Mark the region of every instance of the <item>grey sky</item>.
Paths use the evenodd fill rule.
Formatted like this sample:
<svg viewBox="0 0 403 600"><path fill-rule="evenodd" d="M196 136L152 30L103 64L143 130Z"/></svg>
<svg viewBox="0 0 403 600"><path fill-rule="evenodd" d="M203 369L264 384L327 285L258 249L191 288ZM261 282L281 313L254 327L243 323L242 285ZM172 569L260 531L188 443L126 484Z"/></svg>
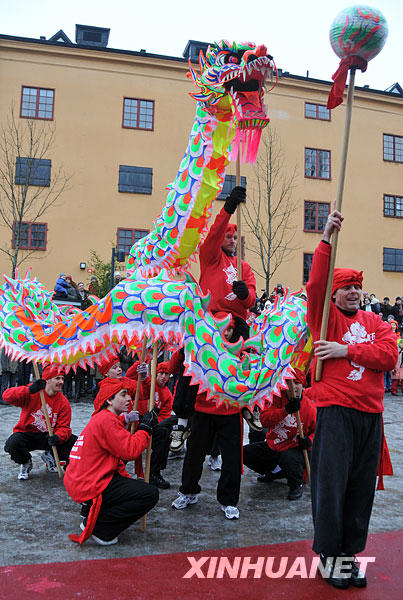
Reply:
<svg viewBox="0 0 403 600"><path fill-rule="evenodd" d="M337 68L339 60L330 47L329 38L330 24L339 11L355 3L342 0L252 0L235 0L223 2L216 0L202 0L198 2L189 0L155 0L147 2L142 0L41 0L0 0L1 14L0 33L21 36L38 38L43 35L49 38L61 28L75 42L75 23L111 28L109 47L122 49L137 50L143 48L152 53L180 56L189 38L208 42L223 38L238 41L251 41L265 44L276 60L277 66L297 75L306 75L307 69L311 77L328 80ZM378 0L368 4L381 10L388 22L389 36L382 52L370 62L366 73L357 72L356 85L368 84L373 88L384 89L396 81L403 85L402 67L403 49L403 0Z"/></svg>

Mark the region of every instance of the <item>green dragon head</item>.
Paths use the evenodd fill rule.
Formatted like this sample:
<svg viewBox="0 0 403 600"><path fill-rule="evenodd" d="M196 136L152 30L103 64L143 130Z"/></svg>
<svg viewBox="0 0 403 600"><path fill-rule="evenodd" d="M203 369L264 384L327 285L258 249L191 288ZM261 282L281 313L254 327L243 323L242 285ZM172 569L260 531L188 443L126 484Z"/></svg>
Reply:
<svg viewBox="0 0 403 600"><path fill-rule="evenodd" d="M205 104L206 108L213 114L227 110L232 116L232 122L237 131L233 147L237 154L240 139L249 142L249 152L260 140L260 135L252 139L251 132L262 130L269 122L267 107L264 102L265 82L267 78L273 79L273 72L277 73L272 56L268 54L267 49L264 45L257 46L252 43L231 44L227 41L223 40L208 47L205 58L201 51L199 56L200 76L196 73L189 60L190 73L188 75L201 90L197 93L190 93L192 97ZM242 130L250 134L240 134Z"/></svg>

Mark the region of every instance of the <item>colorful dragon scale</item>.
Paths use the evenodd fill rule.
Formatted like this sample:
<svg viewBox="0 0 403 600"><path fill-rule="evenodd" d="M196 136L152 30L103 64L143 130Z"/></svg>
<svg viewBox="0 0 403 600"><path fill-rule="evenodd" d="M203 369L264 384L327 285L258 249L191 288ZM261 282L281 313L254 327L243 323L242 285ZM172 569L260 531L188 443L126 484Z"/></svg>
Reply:
<svg viewBox="0 0 403 600"><path fill-rule="evenodd" d="M188 274L179 281L170 279L164 270L157 277L150 279L124 280L99 301L84 311L70 308L62 310L52 302L52 292L47 291L36 279L31 280L28 272L24 279L6 278L6 282L0 289L0 343L12 357L37 362L49 362L75 368L79 365L90 365L124 345L129 348L138 347L144 335L154 342L159 338L173 346L184 345L186 372L216 402L225 402L241 406L259 403L285 387L285 380L294 378L290 360L306 329L306 303L294 294L287 293L267 312L258 317L252 326L252 337L243 346L255 353L243 352L238 356L241 344L227 344L221 335L228 321L216 321L207 310L210 297L202 295L199 287Z"/></svg>
<svg viewBox="0 0 403 600"><path fill-rule="evenodd" d="M265 46L257 46L251 43L239 44L223 41L209 46L205 57L200 53L200 75L196 74L189 60L190 76L199 89L198 94L189 94L197 100L196 115L187 147L174 182L168 186L169 190L166 204L154 225L154 229L131 248L127 263L127 272L130 277L138 268L143 276L155 276L162 269L187 270L197 250L207 235L213 202L222 191L226 168L230 161L235 159L242 140L242 158L251 162L255 161L262 130L269 122L267 107L264 103L265 80L272 76L275 65Z"/></svg>

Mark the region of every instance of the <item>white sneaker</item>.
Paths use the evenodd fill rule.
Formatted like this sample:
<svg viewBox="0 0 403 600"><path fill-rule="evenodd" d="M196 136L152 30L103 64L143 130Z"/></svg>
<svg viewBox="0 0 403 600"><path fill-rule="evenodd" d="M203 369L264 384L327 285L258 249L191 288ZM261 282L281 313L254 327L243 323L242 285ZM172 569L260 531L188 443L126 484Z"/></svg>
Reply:
<svg viewBox="0 0 403 600"><path fill-rule="evenodd" d="M179 492L177 498L173 501L171 506L174 508L179 510L184 509L189 505L194 504L198 502L198 498L197 495L186 495L180 492Z"/></svg>
<svg viewBox="0 0 403 600"><path fill-rule="evenodd" d="M221 505L221 508L225 514L226 519L239 519L239 511L237 507L228 505L228 506Z"/></svg>
<svg viewBox="0 0 403 600"><path fill-rule="evenodd" d="M91 539L96 543L99 545L103 546L107 546L116 544L119 540L118 537L113 538L112 540L108 541L103 540L94 535L92 535L90 539ZM80 524L80 529L83 531L85 529L85 525L82 521Z"/></svg>
<svg viewBox="0 0 403 600"><path fill-rule="evenodd" d="M31 457L28 462L20 465L20 470L18 476L18 480L28 480L29 478L29 472L33 469L33 465Z"/></svg>
<svg viewBox="0 0 403 600"><path fill-rule="evenodd" d="M210 456L209 460L208 461L208 465L213 471L217 471L221 470L222 462L221 455L219 455L216 457Z"/></svg>
<svg viewBox="0 0 403 600"><path fill-rule="evenodd" d="M41 456L42 461L44 462L46 466L46 470L50 472L58 472L54 458L51 452L47 451L42 453Z"/></svg>

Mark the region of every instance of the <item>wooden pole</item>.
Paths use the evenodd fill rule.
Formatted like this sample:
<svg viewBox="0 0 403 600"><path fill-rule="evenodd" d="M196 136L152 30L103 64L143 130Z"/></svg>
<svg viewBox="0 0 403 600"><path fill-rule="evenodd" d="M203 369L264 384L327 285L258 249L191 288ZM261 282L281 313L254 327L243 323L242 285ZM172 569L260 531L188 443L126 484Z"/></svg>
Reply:
<svg viewBox="0 0 403 600"><path fill-rule="evenodd" d="M296 418L299 435L301 439L305 438L304 434L299 410L294 414L296 414ZM294 380L287 380L287 383L290 394L289 393L290 399L296 399L296 392L294 382ZM308 483L310 483L310 466L308 454L307 450L303 448L303 452L307 473Z"/></svg>
<svg viewBox="0 0 403 600"><path fill-rule="evenodd" d="M159 342L155 341L153 349L153 354L151 370L151 384L150 395L148 403L148 410L150 411L154 408L155 398L156 376L157 366L158 347L158 343ZM146 453L145 482L149 483L150 473L151 451L152 439L151 435L149 442ZM147 513L142 518L141 528L143 532L146 530L146 519Z"/></svg>
<svg viewBox="0 0 403 600"><path fill-rule="evenodd" d="M141 376L139 372L137 379L137 384L134 401L133 410L137 410L138 409L138 405L141 386ZM144 363L146 352L148 339L146 335L143 339L143 343L141 353L140 360L140 364ZM135 422L132 422L130 428L130 433L133 434L135 429Z"/></svg>
<svg viewBox="0 0 403 600"><path fill-rule="evenodd" d="M341 213L344 186L347 158L350 130L354 92L355 73L355 69L353 66L350 71L345 120L341 159L335 209ZM338 231L336 228L332 235L332 243L325 297L320 334L320 340L326 339L328 325L331 297L338 239ZM320 381L322 375L323 361L318 359L316 364L315 381Z"/></svg>
<svg viewBox="0 0 403 600"><path fill-rule="evenodd" d="M242 280L242 248L241 225L241 205L238 205L236 213L237 219L237 281ZM236 186L240 186L241 179L240 172L240 164L241 146L240 142L236 163Z"/></svg>
<svg viewBox="0 0 403 600"><path fill-rule="evenodd" d="M53 430L50 422L43 390L40 390L40 394L42 409L45 419L49 436L53 436ZM63 473L61 468L58 454L56 446L52 446L52 449L57 469L59 478L63 479ZM38 381L40 378L38 367L36 363L33 363L35 377Z"/></svg>

